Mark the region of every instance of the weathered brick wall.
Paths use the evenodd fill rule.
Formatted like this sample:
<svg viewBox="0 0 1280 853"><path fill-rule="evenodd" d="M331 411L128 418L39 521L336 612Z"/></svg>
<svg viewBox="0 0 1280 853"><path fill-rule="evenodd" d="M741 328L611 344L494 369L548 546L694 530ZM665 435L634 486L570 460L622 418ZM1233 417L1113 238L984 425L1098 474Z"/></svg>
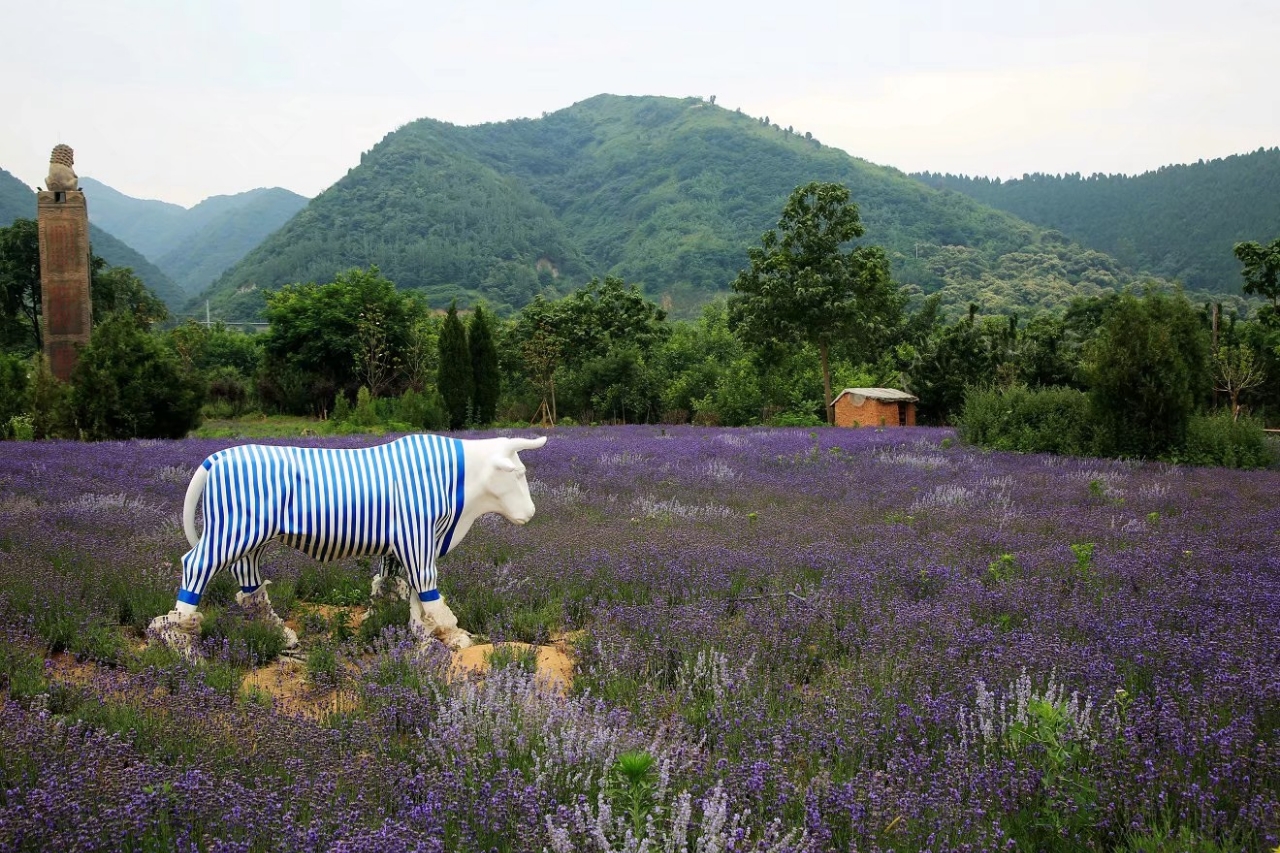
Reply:
<svg viewBox="0 0 1280 853"><path fill-rule="evenodd" d="M844 395L835 402L835 426L851 427L855 425L875 427L899 425L899 411L897 403L888 403L872 399L865 399L861 406L854 405L852 395ZM907 404L906 421L908 426L915 426L915 417L914 404Z"/></svg>
<svg viewBox="0 0 1280 853"><path fill-rule="evenodd" d="M83 193L76 191L54 192L42 191L38 193L37 205L42 297L42 333L45 353L50 360L53 374L64 381L68 380L78 358L78 347L88 343L91 329L90 266L87 207Z"/></svg>

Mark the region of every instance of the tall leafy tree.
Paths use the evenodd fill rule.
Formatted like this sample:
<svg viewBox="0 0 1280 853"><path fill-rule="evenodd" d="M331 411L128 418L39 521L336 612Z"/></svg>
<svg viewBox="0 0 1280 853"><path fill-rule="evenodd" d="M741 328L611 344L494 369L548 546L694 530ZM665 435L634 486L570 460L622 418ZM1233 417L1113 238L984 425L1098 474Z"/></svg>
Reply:
<svg viewBox="0 0 1280 853"><path fill-rule="evenodd" d="M1234 245L1234 255L1244 266L1242 272L1245 282L1242 289L1247 294L1261 296L1271 301L1269 320L1273 322L1280 320L1280 280L1280 238L1276 238L1269 244L1264 246L1256 242L1241 242Z"/></svg>
<svg viewBox="0 0 1280 853"><path fill-rule="evenodd" d="M608 275L603 281L596 279L556 303L552 313L557 332L562 342L565 355L571 365L578 365L606 355L619 346L635 347L646 358L669 336L670 328L666 321L666 312L655 303L645 298L635 284L628 285L623 279Z"/></svg>
<svg viewBox="0 0 1280 853"><path fill-rule="evenodd" d="M474 387L473 369L465 329L457 313L456 300L450 304L439 338L439 364L437 378L437 385L448 414L450 429L461 429L466 425L472 400Z"/></svg>
<svg viewBox="0 0 1280 853"><path fill-rule="evenodd" d="M754 342L809 343L818 350L822 370L827 418L831 417L830 349L838 341L867 337L901 306L890 278L888 261L882 249L873 246L849 247L848 243L864 233L856 204L851 201L849 190L841 184L812 182L794 190L785 205L777 227L764 233L760 246L749 249L750 269L741 271L733 283L735 293L730 302L733 323L746 339Z"/></svg>
<svg viewBox="0 0 1280 853"><path fill-rule="evenodd" d="M471 362L473 381L473 415L477 424L486 425L494 421L501 390L501 379L497 349L493 329L488 316L481 306L477 305L467 327L467 338Z"/></svg>
<svg viewBox="0 0 1280 853"><path fill-rule="evenodd" d="M1187 425L1199 402L1211 388L1209 338L1194 308L1182 294L1170 295L1152 291L1140 297L1128 293L1117 299L1086 351L1085 372L1089 382L1091 403L1109 445L1100 449L1107 453L1125 457L1157 458L1183 446Z"/></svg>
<svg viewBox="0 0 1280 853"><path fill-rule="evenodd" d="M16 219L10 227L0 228L0 320L4 333L3 344L9 349L35 351L41 349L40 316L40 269L37 222L31 219Z"/></svg>
<svg viewBox="0 0 1280 853"><path fill-rule="evenodd" d="M1233 420L1238 420L1241 412L1240 396L1259 387L1265 382L1265 370L1262 362L1253 349L1243 343L1232 346L1219 346L1212 356L1216 392L1220 391L1228 395Z"/></svg>
<svg viewBox="0 0 1280 853"><path fill-rule="evenodd" d="M97 324L113 313L128 313L134 316L144 328L150 328L153 324L168 319L169 313L166 306L129 267L107 267L102 258L93 256L91 266L91 295L93 323Z"/></svg>
<svg viewBox="0 0 1280 853"><path fill-rule="evenodd" d="M299 412L328 410L338 392L352 399L361 383L369 381L368 368L371 354L378 363L396 364L407 345L408 330L415 312L415 302L397 291L394 284L381 275L376 266L365 270L355 269L339 274L331 283L290 284L268 295L266 314L271 326L264 340L265 375L262 389L266 397L288 410ZM390 369L378 375L393 376ZM382 389L395 393L397 388Z"/></svg>
<svg viewBox="0 0 1280 853"><path fill-rule="evenodd" d="M597 279L555 304L551 317L564 362L560 375L564 399L585 419L605 418L625 422L641 422L653 419L661 409L660 391L655 370L658 349L671 333L665 311L644 296L635 285L628 285L620 278L610 276L601 281Z"/></svg>
<svg viewBox="0 0 1280 853"><path fill-rule="evenodd" d="M515 345L509 362L516 362L530 384L541 398L533 420L539 423L554 426L556 422L556 374L564 359L563 342L558 330L557 304L549 303L539 294L519 315L507 340Z"/></svg>
<svg viewBox="0 0 1280 853"><path fill-rule="evenodd" d="M41 323L42 310L38 224L32 219L16 219L11 226L0 228L0 348L19 352L39 350L42 346ZM132 313L145 328L168 317L168 311L164 304L129 267L109 267L102 257L92 255L90 261L91 314L95 325L117 312Z"/></svg>

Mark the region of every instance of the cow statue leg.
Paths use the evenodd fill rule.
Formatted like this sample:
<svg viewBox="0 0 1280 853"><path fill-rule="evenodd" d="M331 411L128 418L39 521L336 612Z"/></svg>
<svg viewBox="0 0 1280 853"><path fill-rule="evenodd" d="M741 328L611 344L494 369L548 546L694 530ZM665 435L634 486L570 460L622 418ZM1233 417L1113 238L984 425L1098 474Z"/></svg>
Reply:
<svg viewBox="0 0 1280 853"><path fill-rule="evenodd" d="M414 593L410 595L410 630L422 639L433 637L442 641L451 649L455 651L474 645L470 634L458 626L458 620L437 589L426 592Z"/></svg>
<svg viewBox="0 0 1280 853"><path fill-rule="evenodd" d="M285 639L285 647L289 649L296 648L299 644L296 632L289 628L273 609L266 588L271 582L262 580L259 573L259 560L260 550L255 550L234 564L231 568L240 586L240 591L236 593L236 603L257 616L273 623L281 630Z"/></svg>
<svg viewBox="0 0 1280 853"><path fill-rule="evenodd" d="M187 657L194 656L194 648L199 639L202 616L196 609L205 589L216 570L206 566L208 552L201 541L182 557L183 581L174 608L166 614L154 618L148 629L167 645L177 650Z"/></svg>
<svg viewBox="0 0 1280 853"><path fill-rule="evenodd" d="M377 598L381 595L387 595L403 600L408 600L411 592L403 575L403 568L397 559L391 554L376 557L374 561L375 572L371 584L371 598Z"/></svg>
<svg viewBox="0 0 1280 853"><path fill-rule="evenodd" d="M459 627L456 616L447 605L436 584L433 556L420 549L407 555L394 548L393 558L398 559L405 568L410 589L410 630L424 642L432 638L442 640L452 651L468 647L473 644L470 634Z"/></svg>
<svg viewBox="0 0 1280 853"><path fill-rule="evenodd" d="M184 526L192 548L182 557L183 581L173 610L152 620L149 627L162 641L190 657L199 638L201 617L197 607L211 579L222 568L230 566L242 587L236 601L245 606L262 609L281 627L288 647L297 646L297 635L285 626L272 609L258 570L260 552L273 533L263 515L250 516L246 527L240 529L239 542L229 547L233 525L223 518L221 494L225 487L218 480L209 485L211 499L206 500L206 535L198 536L194 527L195 504L207 479L202 466L193 478L184 507Z"/></svg>

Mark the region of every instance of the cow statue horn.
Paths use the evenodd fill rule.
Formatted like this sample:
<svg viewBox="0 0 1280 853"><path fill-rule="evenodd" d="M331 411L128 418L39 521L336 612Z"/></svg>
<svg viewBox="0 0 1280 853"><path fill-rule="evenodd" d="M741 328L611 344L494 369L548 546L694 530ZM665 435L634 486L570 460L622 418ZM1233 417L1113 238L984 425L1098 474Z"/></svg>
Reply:
<svg viewBox="0 0 1280 853"><path fill-rule="evenodd" d="M531 450L540 448L545 445L547 439L546 435L535 438L524 438L514 437L507 439L514 452L518 452L524 450Z"/></svg>

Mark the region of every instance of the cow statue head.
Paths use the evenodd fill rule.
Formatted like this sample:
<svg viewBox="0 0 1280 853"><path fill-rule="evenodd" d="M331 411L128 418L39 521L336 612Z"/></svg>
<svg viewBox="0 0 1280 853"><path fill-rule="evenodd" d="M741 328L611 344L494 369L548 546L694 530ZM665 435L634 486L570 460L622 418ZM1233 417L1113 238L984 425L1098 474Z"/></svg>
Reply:
<svg viewBox="0 0 1280 853"><path fill-rule="evenodd" d="M534 517L535 509L526 477L526 470L518 455L519 451L542 448L547 439L543 436L534 439L520 438L503 438L466 441L466 498L464 504L464 519L471 519L490 512L496 512L513 523L523 525Z"/></svg>

